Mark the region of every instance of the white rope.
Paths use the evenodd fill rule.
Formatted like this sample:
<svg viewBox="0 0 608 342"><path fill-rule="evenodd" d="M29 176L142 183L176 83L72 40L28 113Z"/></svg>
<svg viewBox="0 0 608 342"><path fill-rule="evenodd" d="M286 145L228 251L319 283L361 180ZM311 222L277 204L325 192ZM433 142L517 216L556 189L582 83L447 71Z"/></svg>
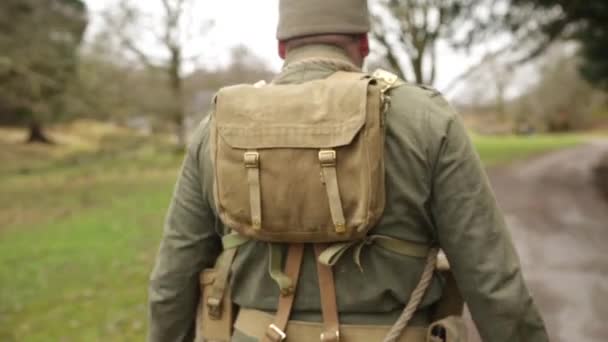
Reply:
<svg viewBox="0 0 608 342"><path fill-rule="evenodd" d="M436 265L438 249L434 248L429 253L426 264L419 282L411 295L408 303L397 321L382 342L395 342L400 338L421 302L432 280Z"/></svg>

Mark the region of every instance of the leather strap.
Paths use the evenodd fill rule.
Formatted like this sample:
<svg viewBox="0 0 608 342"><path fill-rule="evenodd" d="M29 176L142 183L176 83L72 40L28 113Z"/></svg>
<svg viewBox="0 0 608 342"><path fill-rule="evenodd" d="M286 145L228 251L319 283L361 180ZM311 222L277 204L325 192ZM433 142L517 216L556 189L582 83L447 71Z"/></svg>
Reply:
<svg viewBox="0 0 608 342"><path fill-rule="evenodd" d="M319 262L318 259L327 246L323 244L315 244L314 246L317 262L316 260L318 278L319 284L322 313L324 325L324 330L320 336L320 342L337 342L340 340L339 321L337 303L335 284L332 268Z"/></svg>
<svg viewBox="0 0 608 342"><path fill-rule="evenodd" d="M261 207L261 189L260 182L259 153L256 151L249 151L244 153L244 163L247 170L247 175L249 187L251 219L253 228L257 230L261 229L262 220Z"/></svg>
<svg viewBox="0 0 608 342"><path fill-rule="evenodd" d="M292 281L293 286L290 292L281 293L278 304L277 312L273 323L268 326L262 339L262 342L278 342L286 339L286 328L293 305L301 266L303 257L304 248L304 244L299 243L297 244L290 244L289 247L285 268L285 273Z"/></svg>
<svg viewBox="0 0 608 342"><path fill-rule="evenodd" d="M321 169L327 193L331 216L337 233L344 233L346 230L345 221L337 177L336 166L336 151L332 149L328 149L326 150L320 150L318 155L321 166Z"/></svg>

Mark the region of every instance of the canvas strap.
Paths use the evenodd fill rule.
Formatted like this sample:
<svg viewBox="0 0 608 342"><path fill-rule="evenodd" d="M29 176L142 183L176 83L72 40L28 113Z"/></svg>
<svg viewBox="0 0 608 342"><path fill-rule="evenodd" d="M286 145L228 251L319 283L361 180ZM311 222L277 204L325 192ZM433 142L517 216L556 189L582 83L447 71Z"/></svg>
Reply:
<svg viewBox="0 0 608 342"><path fill-rule="evenodd" d="M237 234L228 234L222 238L223 251L218 258L215 265L216 275L213 284L210 288L206 304L208 307L210 316L219 319L222 314L221 310L222 306L221 303L226 292L226 288L229 281L231 266L236 255L238 247L249 240Z"/></svg>
<svg viewBox="0 0 608 342"><path fill-rule="evenodd" d="M275 282L278 286L280 290L281 294L288 294L293 291L294 286L293 279L284 272L282 264L284 259L284 250L280 244L272 243L268 243L268 253L269 257L268 270L270 276Z"/></svg>
<svg viewBox="0 0 608 342"><path fill-rule="evenodd" d="M401 255L421 258L425 258L429 252L429 246L420 243L394 238L389 236L376 234L367 236L361 240L342 242L333 244L323 251L318 258L319 262L326 265L335 265L348 249L352 249L355 264L361 269L362 268L360 258L364 246L375 244L380 247Z"/></svg>
<svg viewBox="0 0 608 342"><path fill-rule="evenodd" d="M331 216L337 233L343 233L346 231L344 214L340 195L336 169L336 151L332 149L324 149L319 151L318 155L329 204Z"/></svg>
<svg viewBox="0 0 608 342"><path fill-rule="evenodd" d="M291 290L287 293L282 292L279 298L278 306L276 315L274 319L274 323L270 324L266 329L265 333L261 340L263 342L277 342L285 340L287 336L285 333L293 305L301 266L303 257L304 245L300 243L296 244L290 244L288 250L287 258L285 266L285 273L291 280L293 285Z"/></svg>
<svg viewBox="0 0 608 342"><path fill-rule="evenodd" d="M324 330L320 336L320 342L337 342L340 340L339 321L337 303L335 284L333 273L331 266L325 265L317 261L316 263L320 292L321 306L324 325ZM315 244L314 246L315 254L318 259L322 252L326 249L326 245L322 244Z"/></svg>
<svg viewBox="0 0 608 342"><path fill-rule="evenodd" d="M260 162L259 153L256 151L249 151L244 153L244 163L247 170L247 176L249 188L251 219L252 225L254 229L261 229L262 220L261 205L260 167Z"/></svg>

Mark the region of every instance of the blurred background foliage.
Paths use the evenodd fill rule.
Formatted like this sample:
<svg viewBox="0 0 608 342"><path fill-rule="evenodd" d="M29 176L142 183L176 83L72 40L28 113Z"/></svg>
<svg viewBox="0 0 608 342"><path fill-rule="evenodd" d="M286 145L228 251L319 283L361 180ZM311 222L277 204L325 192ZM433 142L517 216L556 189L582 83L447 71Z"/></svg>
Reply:
<svg viewBox="0 0 608 342"><path fill-rule="evenodd" d="M225 85L271 79L277 71L261 55L245 46L233 46L225 63L211 63L203 45L198 54L186 49L207 36L216 23L198 18L192 0L156 0L162 11L153 19L136 1L122 0L101 13L92 13L82 0L2 0L0 8L0 341L140 341L145 331L146 284L160 236L163 218L180 163L189 133L207 113L215 91ZM551 150L574 146L593 138L608 136L608 1L545 0L371 0L373 17L372 48L368 68L382 67L398 73L411 82L434 84L440 71L438 62L452 57L438 53L442 44L465 52L484 45L490 47L478 64L465 69L450 83L439 87L463 115L483 162L491 168ZM94 16L103 23L96 31L85 34Z"/></svg>

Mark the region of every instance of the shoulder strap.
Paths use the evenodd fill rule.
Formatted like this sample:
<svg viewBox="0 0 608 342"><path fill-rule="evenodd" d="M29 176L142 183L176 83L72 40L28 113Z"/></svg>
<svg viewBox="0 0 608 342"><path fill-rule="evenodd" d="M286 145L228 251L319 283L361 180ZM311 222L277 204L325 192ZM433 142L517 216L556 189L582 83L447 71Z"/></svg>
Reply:
<svg viewBox="0 0 608 342"><path fill-rule="evenodd" d="M290 291L282 292L279 299L278 307L274 323L269 326L261 340L263 342L279 342L286 339L286 328L292 309L296 291L301 266L303 257L304 245L300 243L298 244L290 244L289 247L285 269L285 274L290 278L293 285Z"/></svg>
<svg viewBox="0 0 608 342"><path fill-rule="evenodd" d="M317 261L322 253L328 247L324 244L315 244L314 247L316 258L317 272L320 291L321 306L324 325L324 330L320 337L322 342L337 342L340 340L339 321L336 292L335 283L332 267Z"/></svg>

